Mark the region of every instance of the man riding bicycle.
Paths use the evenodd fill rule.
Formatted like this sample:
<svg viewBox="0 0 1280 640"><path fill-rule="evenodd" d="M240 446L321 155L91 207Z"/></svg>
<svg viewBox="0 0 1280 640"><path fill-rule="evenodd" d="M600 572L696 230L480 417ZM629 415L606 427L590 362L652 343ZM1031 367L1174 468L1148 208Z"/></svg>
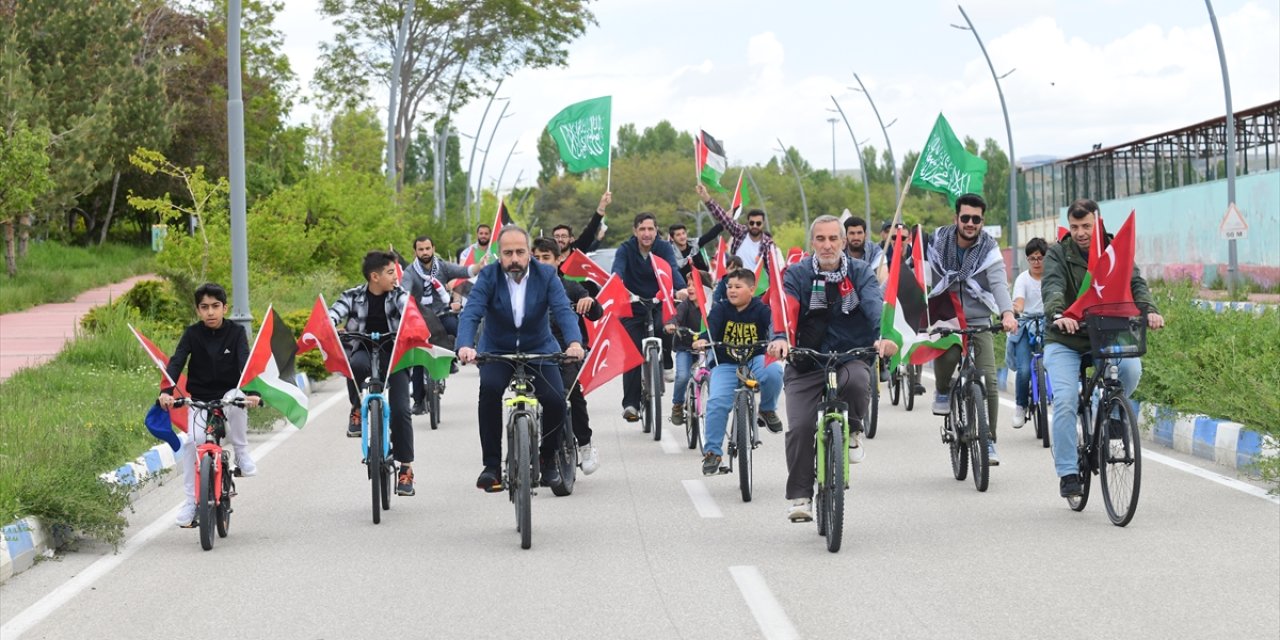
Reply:
<svg viewBox="0 0 1280 640"><path fill-rule="evenodd" d="M876 345L882 357L890 356L898 350L893 341L878 339L883 301L881 287L869 265L862 261L850 259L844 251L845 237L839 218L823 214L810 227L810 257L788 267L783 276L787 307L796 310L796 345L824 352L844 351ZM812 520L811 507L814 485L815 436L818 416L815 409L824 399L826 380L823 370L809 363L792 363L784 373L788 428L785 438L788 473L786 497L790 502L788 517L793 523ZM865 454L862 426L869 404L870 363L851 356L841 364L837 375L841 398L850 408L854 433L850 446L850 462L861 462ZM786 359L790 348L786 335L775 326L775 336L767 351L776 358Z"/></svg>
<svg viewBox="0 0 1280 640"><path fill-rule="evenodd" d="M362 271L366 278L366 284L345 290L328 311L329 320L336 326L344 326L347 331L387 334L398 331L405 305L410 303L409 294L396 283L395 256L389 252L371 251L363 258ZM402 370L385 377L391 416L390 425L393 457L401 465L395 489L398 496L411 496L415 494L413 479L414 441L409 403L409 371ZM347 383L351 406L347 436L361 438L361 390L372 373L371 355L367 350L357 348L356 343L344 342L354 378ZM388 340L382 343L380 358L385 368L390 365L393 342Z"/></svg>
<svg viewBox="0 0 1280 640"><path fill-rule="evenodd" d="M1044 262L1044 272L1041 283L1045 315L1053 320L1045 334L1044 362L1053 391L1053 405L1051 427L1051 446L1062 497L1082 496L1083 486L1078 471L1078 434L1075 426L1078 407L1077 390L1082 357L1090 351L1089 336L1079 334L1077 321L1062 315L1075 301L1088 273L1088 253L1098 220L1098 205L1090 199L1078 199L1068 209L1069 236L1049 247ZM1149 328L1158 329L1164 326L1164 319L1159 314L1146 282L1135 264L1129 284L1135 305L1146 314ZM1142 369L1140 358L1123 358L1115 361L1126 396L1131 396L1139 384ZM1109 234L1104 241L1111 242Z"/></svg>
<svg viewBox="0 0 1280 640"><path fill-rule="evenodd" d="M426 324L431 331L433 343L447 349L452 349L458 323L455 315L440 315L447 311L459 312L461 307L461 299L449 291L445 284L456 279L465 279L477 274L482 265L463 266L451 263L435 255L433 239L423 234L414 240L415 261L405 270L402 285L413 300L417 302ZM412 414L419 415L425 413L425 367L413 367L411 376L414 387Z"/></svg>
<svg viewBox="0 0 1280 640"><path fill-rule="evenodd" d="M535 261L531 256L531 239L527 231L515 225L505 225L498 235L499 261L482 269L460 318L457 356L462 365L476 360L476 333L482 317L486 326L479 343L481 352L497 354L552 354L560 352L560 347L551 331L551 322L555 322L568 344L564 352L569 358L582 359L583 351L577 316L571 307L555 268ZM494 362L481 365L478 413L483 469L476 482L476 487L491 493L501 491L503 396L515 370L506 363ZM566 409L566 400L559 365L554 363L533 363L535 394L542 411L543 439L540 444L543 483L557 487L560 483L558 465L549 463L560 445Z"/></svg>

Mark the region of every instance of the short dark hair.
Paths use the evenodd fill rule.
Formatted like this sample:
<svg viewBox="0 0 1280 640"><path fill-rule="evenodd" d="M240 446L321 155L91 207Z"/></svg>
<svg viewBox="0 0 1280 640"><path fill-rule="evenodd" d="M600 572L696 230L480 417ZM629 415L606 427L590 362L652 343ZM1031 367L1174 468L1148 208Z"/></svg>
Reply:
<svg viewBox="0 0 1280 640"><path fill-rule="evenodd" d="M416 245L421 242L426 241L432 242L433 246L434 243L430 236L424 235L420 235L415 238L413 242L413 246L416 251Z"/></svg>
<svg viewBox="0 0 1280 640"><path fill-rule="evenodd" d="M656 218L654 214L649 212L641 212L634 217L633 224L633 229L638 228L645 220L653 220L656 227Z"/></svg>
<svg viewBox="0 0 1280 640"><path fill-rule="evenodd" d="M370 274L381 271L389 264L396 262L396 256L388 251L374 250L369 252L363 257L362 268L362 273L368 282L370 278Z"/></svg>
<svg viewBox="0 0 1280 640"><path fill-rule="evenodd" d="M557 258L562 254L558 243L553 238L539 237L533 241L532 252L548 252Z"/></svg>
<svg viewBox="0 0 1280 640"><path fill-rule="evenodd" d="M552 235L554 235L556 231L563 229L571 236L573 235L573 231L572 227L566 224L559 224L552 228Z"/></svg>
<svg viewBox="0 0 1280 640"><path fill-rule="evenodd" d="M1038 252L1043 255L1047 254L1048 245L1044 238L1036 237L1029 240L1026 245L1024 251L1025 255L1029 257L1033 254Z"/></svg>
<svg viewBox="0 0 1280 640"><path fill-rule="evenodd" d="M739 268L730 271L726 274L727 279L737 279L742 281L749 286L754 286L757 282L755 274L751 271L744 268Z"/></svg>
<svg viewBox="0 0 1280 640"><path fill-rule="evenodd" d="M1082 219L1091 214L1098 215L1099 208L1096 202L1087 198L1081 198L1072 202L1068 209L1069 218Z"/></svg>
<svg viewBox="0 0 1280 640"><path fill-rule="evenodd" d="M859 227L866 228L866 221L859 217L854 216L846 219L844 222L844 227L846 231L854 227Z"/></svg>
<svg viewBox="0 0 1280 640"><path fill-rule="evenodd" d="M884 233L888 232L891 228L893 224L891 221L887 221L882 224L881 228L881 232Z"/></svg>
<svg viewBox="0 0 1280 640"><path fill-rule="evenodd" d="M194 293L194 302L197 307L205 297L212 297L223 304L227 304L227 295L226 291L221 285L210 282L206 282L198 287Z"/></svg>
<svg viewBox="0 0 1280 640"><path fill-rule="evenodd" d="M744 268L744 263L741 257L735 254L736 255L730 255L726 260L726 270L729 271Z"/></svg>
<svg viewBox="0 0 1280 640"><path fill-rule="evenodd" d="M678 223L668 226L668 234L673 236L675 232L679 230L683 230L687 231L687 226L682 223Z"/></svg>
<svg viewBox="0 0 1280 640"><path fill-rule="evenodd" d="M490 225L482 223L476 226L476 230L477 232L481 229L491 229Z"/></svg>
<svg viewBox="0 0 1280 640"><path fill-rule="evenodd" d="M955 211L958 216L961 206L970 206L980 209L985 214L987 207L985 200L979 195L975 193L965 193L956 199L955 207Z"/></svg>
<svg viewBox="0 0 1280 640"><path fill-rule="evenodd" d="M765 217L765 212L760 209L753 209L748 211L746 215L747 219L754 217Z"/></svg>

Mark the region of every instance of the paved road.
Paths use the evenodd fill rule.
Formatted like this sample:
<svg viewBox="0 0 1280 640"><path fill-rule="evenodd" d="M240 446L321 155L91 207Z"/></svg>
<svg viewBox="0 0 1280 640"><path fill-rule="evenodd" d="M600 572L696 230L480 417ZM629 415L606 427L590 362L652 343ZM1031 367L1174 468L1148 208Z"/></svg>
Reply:
<svg viewBox="0 0 1280 640"><path fill-rule="evenodd" d="M485 495L471 486L480 466L474 418L477 377L470 368L451 381L440 431L416 418L418 497L395 499L381 526L370 524L367 486L356 442L343 437L344 399L336 382L321 384L311 403L324 408L306 428L254 436L262 475L242 481L231 535L203 553L196 533L171 525L182 483L172 482L140 498L121 554L93 544L16 577L0 589L1 636L35 638L212 637L365 638L386 634L416 638L702 638L915 638L1188 637L1277 638L1280 634L1280 508L1275 503L1154 462L1146 464L1139 514L1124 530L1109 524L1100 500L1076 514L1058 496L1049 455L1027 432L1001 428L1001 459L985 495L952 478L934 417L884 405L881 429L849 495L845 548L828 554L814 526L785 521L783 439L766 432L756 460L758 500L742 504L733 475L703 479L697 455L673 441L660 446L618 417L619 384L615 381L591 397L603 467L564 499L543 492L534 500L534 547L521 551L506 494Z"/></svg>

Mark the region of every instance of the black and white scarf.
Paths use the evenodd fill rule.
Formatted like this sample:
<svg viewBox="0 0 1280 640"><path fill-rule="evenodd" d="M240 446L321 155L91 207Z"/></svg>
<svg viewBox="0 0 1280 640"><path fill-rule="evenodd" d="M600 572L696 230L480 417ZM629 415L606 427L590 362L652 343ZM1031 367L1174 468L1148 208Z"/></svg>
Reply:
<svg viewBox="0 0 1280 640"><path fill-rule="evenodd" d="M830 271L821 270L816 254L810 258L814 275L809 306L810 310L821 310L827 308L827 285L833 284L837 286L841 299L841 311L847 315L855 309L859 302L856 288L849 279L849 259L847 255L840 254L840 265L838 270Z"/></svg>
<svg viewBox="0 0 1280 640"><path fill-rule="evenodd" d="M420 260L413 260L412 267L424 284L423 289L423 297L428 303L434 294L444 295L443 285L439 279L441 267L439 258L433 258L431 268L429 273L424 269Z"/></svg>
<svg viewBox="0 0 1280 640"><path fill-rule="evenodd" d="M986 232L979 232L977 241L968 249L962 261L957 242L957 225L947 225L938 229L935 233L931 247L936 271L940 276L930 292L930 298L947 290L956 283L962 283L966 292L980 300L989 308L996 309L994 296L974 280L973 275L989 267L991 263L1002 258L995 240Z"/></svg>

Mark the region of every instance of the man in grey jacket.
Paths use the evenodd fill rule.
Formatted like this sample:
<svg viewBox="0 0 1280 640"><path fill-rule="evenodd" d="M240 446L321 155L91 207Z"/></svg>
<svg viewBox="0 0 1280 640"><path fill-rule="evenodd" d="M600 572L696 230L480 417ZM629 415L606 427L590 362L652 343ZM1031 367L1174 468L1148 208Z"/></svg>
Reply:
<svg viewBox="0 0 1280 640"><path fill-rule="evenodd" d="M456 314L460 309L460 301L454 299L446 284L456 279L466 279L477 273L482 265L463 266L448 262L435 255L433 240L428 235L417 236L414 242L415 259L404 272L403 287L418 304L424 320L431 331L433 343L446 348L453 348L453 337L457 335L458 322ZM413 367L411 374L414 400L413 413L420 416L425 412L425 368ZM450 315L443 315L447 310L455 313Z"/></svg>
<svg viewBox="0 0 1280 640"><path fill-rule="evenodd" d="M957 198L955 223L938 229L934 235L929 258L933 279L930 299L951 293L957 294L962 306L956 313L963 313L967 326L990 326L993 315L1000 315L1004 331L1014 331L1017 327L1009 291L1005 264L996 241L982 230L987 205L980 195L967 193ZM984 374L990 436L989 461L992 466L1000 464L995 448L998 419L998 397L993 334L983 333L968 337L974 343L976 363ZM961 358L959 346L950 349L934 361L936 394L932 409L935 415L947 415L949 411L949 391L952 377Z"/></svg>

